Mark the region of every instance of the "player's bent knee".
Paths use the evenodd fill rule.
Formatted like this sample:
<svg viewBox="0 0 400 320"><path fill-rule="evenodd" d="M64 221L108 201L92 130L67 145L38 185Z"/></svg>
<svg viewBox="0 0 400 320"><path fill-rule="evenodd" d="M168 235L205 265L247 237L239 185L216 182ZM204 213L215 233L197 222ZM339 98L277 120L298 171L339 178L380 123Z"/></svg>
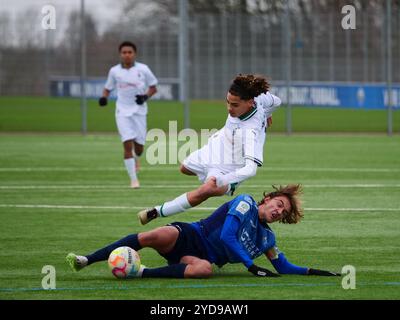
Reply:
<svg viewBox="0 0 400 320"><path fill-rule="evenodd" d="M175 227L165 226L164 227L160 227L152 230L150 231L139 233L138 238L141 245L144 246L162 245L165 244L173 243L175 242L179 232L178 231Z"/></svg>
<svg viewBox="0 0 400 320"><path fill-rule="evenodd" d="M148 231L150 232L144 232L139 234L138 237L140 245L144 247L149 246L151 246L155 244L159 241L160 237L159 237L158 233L157 233L153 231Z"/></svg>
<svg viewBox="0 0 400 320"><path fill-rule="evenodd" d="M141 156L144 150L144 147L142 146L135 146L135 152L136 156L139 156L137 157Z"/></svg>
<svg viewBox="0 0 400 320"><path fill-rule="evenodd" d="M179 230L172 226L163 226L147 232L139 233L138 237L139 243L142 247L150 247L156 250L160 253L166 253L170 251L174 246L179 235Z"/></svg>

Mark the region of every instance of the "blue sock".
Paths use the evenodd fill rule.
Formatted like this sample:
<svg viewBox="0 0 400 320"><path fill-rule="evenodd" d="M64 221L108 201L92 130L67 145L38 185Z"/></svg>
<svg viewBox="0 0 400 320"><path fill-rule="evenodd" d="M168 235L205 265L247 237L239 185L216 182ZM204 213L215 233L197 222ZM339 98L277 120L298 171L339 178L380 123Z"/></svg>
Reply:
<svg viewBox="0 0 400 320"><path fill-rule="evenodd" d="M89 265L95 262L103 261L107 260L111 252L115 249L122 246L127 246L137 251L141 249L142 248L138 240L138 234L131 234L103 248L98 250L93 253L86 256L88 260L88 265Z"/></svg>
<svg viewBox="0 0 400 320"><path fill-rule="evenodd" d="M187 264L180 263L158 268L145 268L143 271L142 277L145 278L184 278L184 272L186 268Z"/></svg>

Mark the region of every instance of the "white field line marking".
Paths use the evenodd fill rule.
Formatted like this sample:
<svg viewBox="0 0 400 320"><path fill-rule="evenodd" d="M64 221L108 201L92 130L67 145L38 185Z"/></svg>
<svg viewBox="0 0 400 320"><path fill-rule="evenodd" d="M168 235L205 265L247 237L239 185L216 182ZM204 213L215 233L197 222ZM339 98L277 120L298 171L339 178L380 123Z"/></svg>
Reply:
<svg viewBox="0 0 400 320"><path fill-rule="evenodd" d="M95 185L21 185L0 185L0 190L33 190L37 189L39 190L44 189L56 190L79 189L95 189L105 190L118 189L130 189L130 187L126 185L101 185L103 186ZM304 188L400 188L400 184L319 184L307 185L303 185ZM196 188L200 186L200 184L181 184L177 185L163 184L156 185L141 185L142 189L166 188L171 189L183 189ZM268 185L248 185L244 184L241 186L248 188L264 188Z"/></svg>
<svg viewBox="0 0 400 320"><path fill-rule="evenodd" d="M124 210L138 210L146 208L146 206L140 206L142 207L134 206L96 206L74 205L57 205L35 204L0 204L0 208L32 208L55 209L101 209ZM400 208L304 208L305 211L338 211L343 212L350 211L354 212L371 211L400 211ZM214 210L218 207L199 207L191 210L195 211L207 211ZM152 206L147 206L148 208Z"/></svg>
<svg viewBox="0 0 400 320"><path fill-rule="evenodd" d="M30 292L51 291L49 292L58 291L101 291L105 290L108 291L112 290L119 291L128 291L142 289L174 289L172 290L180 289L197 288L195 289L204 288L220 288L263 287L315 287L334 286L338 286L337 284L332 282L309 283L268 283L264 281L257 283L208 283L202 282L202 284L177 284L163 285L139 284L135 281L135 286L132 281L129 286L111 286L89 287L65 287L47 290L40 287L28 288L0 288L0 292L14 293L19 292ZM357 282L357 285L365 287L370 286L388 286L392 287L396 286L400 286L400 282L396 282Z"/></svg>
<svg viewBox="0 0 400 320"><path fill-rule="evenodd" d="M329 168L301 167L273 167L265 166L262 168L257 169L262 171L266 170L271 172L278 171L288 171L311 172L371 172L386 173L400 172L400 168ZM10 167L8 168L4 167L0 167L0 172L70 172L77 172L86 171L90 172L107 171L125 171L126 169L122 167L101 167L97 168L81 167L75 167L77 168L69 167ZM175 171L179 174L179 169L178 165L163 165L159 164L161 165L156 165L147 167L143 167L139 170L144 171Z"/></svg>
<svg viewBox="0 0 400 320"><path fill-rule="evenodd" d="M119 291L128 291L142 289L171 289L175 290L178 289L197 288L195 289L204 288L218 288L263 287L315 287L334 286L338 286L337 284L332 282L306 283L268 283L264 281L257 283L208 283L202 282L202 284L183 284L185 283L177 284L162 285L144 284L139 284L135 281L135 286L132 281L129 286L111 286L89 287L65 287L47 290L40 287L28 288L0 288L0 292L6 292L11 293L20 292L61 291L101 291L105 290L108 291L112 290ZM400 282L391 281L393 282L357 282L357 285L365 287L370 286L388 286L392 287L396 286L400 286Z"/></svg>

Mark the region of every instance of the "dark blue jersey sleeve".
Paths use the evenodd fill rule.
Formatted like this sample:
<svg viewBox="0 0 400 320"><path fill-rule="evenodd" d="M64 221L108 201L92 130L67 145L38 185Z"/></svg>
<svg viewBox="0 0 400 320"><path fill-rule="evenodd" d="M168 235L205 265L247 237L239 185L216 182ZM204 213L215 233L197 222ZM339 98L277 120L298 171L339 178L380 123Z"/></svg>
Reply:
<svg viewBox="0 0 400 320"><path fill-rule="evenodd" d="M220 238L224 245L229 251L232 256L239 260L248 268L254 263L247 253L242 247L239 242L237 238L237 234L240 226L240 218L235 215L227 215L221 233Z"/></svg>
<svg viewBox="0 0 400 320"><path fill-rule="evenodd" d="M238 195L234 200L230 202L229 211L228 209L227 215L230 216L228 215L236 216L240 222L244 222L245 216L250 210L251 212L252 206L251 201L249 196L245 195Z"/></svg>
<svg viewBox="0 0 400 320"><path fill-rule="evenodd" d="M288 261L283 253L279 251L277 247L272 247L274 248L269 249L267 255L271 263L279 274L293 274L306 275L308 272L308 268L296 266Z"/></svg>

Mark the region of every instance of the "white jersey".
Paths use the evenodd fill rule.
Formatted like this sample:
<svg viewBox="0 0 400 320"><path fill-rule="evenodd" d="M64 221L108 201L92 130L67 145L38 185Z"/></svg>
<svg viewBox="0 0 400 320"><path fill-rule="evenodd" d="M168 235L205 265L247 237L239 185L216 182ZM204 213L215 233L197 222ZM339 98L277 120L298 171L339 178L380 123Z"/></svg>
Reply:
<svg viewBox="0 0 400 320"><path fill-rule="evenodd" d="M116 65L111 68L104 88L110 91L117 88L116 115L129 116L135 114L146 115L148 110L147 103L140 105L136 104L136 95L141 95L145 94L150 86L154 86L158 83L157 79L147 65L137 62L130 68L123 68L121 64Z"/></svg>
<svg viewBox="0 0 400 320"><path fill-rule="evenodd" d="M229 115L223 128L211 136L206 146L208 150L211 162L220 168L225 167L232 169L243 167L245 163L245 159L253 160L258 166L262 166L263 162L263 150L266 134L267 118L271 116L272 112L281 104L281 99L268 92L259 96L254 99L255 103L252 110L245 114L239 117L233 117Z"/></svg>

